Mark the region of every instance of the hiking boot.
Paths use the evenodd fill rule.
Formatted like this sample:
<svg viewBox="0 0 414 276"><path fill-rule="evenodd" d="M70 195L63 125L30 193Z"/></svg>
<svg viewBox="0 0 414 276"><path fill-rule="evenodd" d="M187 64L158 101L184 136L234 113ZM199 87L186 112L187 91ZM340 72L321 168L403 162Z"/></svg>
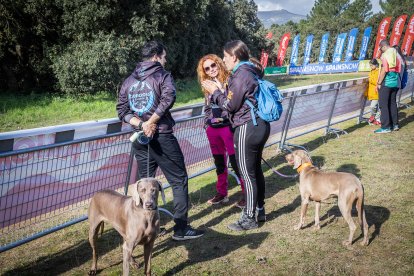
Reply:
<svg viewBox="0 0 414 276"><path fill-rule="evenodd" d="M264 222L266 221L266 217L265 210L264 206L260 209L257 207L256 209L257 221L260 222Z"/></svg>
<svg viewBox="0 0 414 276"><path fill-rule="evenodd" d="M392 129L392 131L398 131L400 129L398 124L396 125L394 125Z"/></svg>
<svg viewBox="0 0 414 276"><path fill-rule="evenodd" d="M180 241L194 239L198 238L204 235L204 231L195 229L188 225L185 229L175 231L175 232L172 237L173 240Z"/></svg>
<svg viewBox="0 0 414 276"><path fill-rule="evenodd" d="M391 129L389 128L380 128L376 130L375 129L374 133L379 134L386 133L390 133L391 131Z"/></svg>
<svg viewBox="0 0 414 276"><path fill-rule="evenodd" d="M223 196L220 194L216 194L215 196L207 201L208 203L213 205L221 203L225 203L229 201L229 200L227 196Z"/></svg>
<svg viewBox="0 0 414 276"><path fill-rule="evenodd" d="M229 229L235 231L251 230L252 229L258 228L258 225L254 217L252 218L250 218L245 214L243 212L239 220L236 222L229 225L228 226Z"/></svg>
<svg viewBox="0 0 414 276"><path fill-rule="evenodd" d="M236 205L237 207L242 209L245 208L246 204L246 202L244 198L243 198L237 202Z"/></svg>

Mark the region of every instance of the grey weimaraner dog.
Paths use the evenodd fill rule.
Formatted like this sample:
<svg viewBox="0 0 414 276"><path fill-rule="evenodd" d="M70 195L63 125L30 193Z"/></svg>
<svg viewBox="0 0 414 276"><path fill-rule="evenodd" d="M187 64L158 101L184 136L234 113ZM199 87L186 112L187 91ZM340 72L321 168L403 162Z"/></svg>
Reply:
<svg viewBox="0 0 414 276"><path fill-rule="evenodd" d="M139 264L133 259L132 254L133 250L138 243L144 245L144 252L145 274L150 276L151 272L151 255L154 243L159 231L159 226L158 195L160 190L164 201L164 195L161 183L153 178L144 178L131 186L132 197L125 196L111 190L105 190L97 192L93 197L90 203L88 214L88 218L90 226L89 231L89 239L93 252L93 262L89 275L95 275L97 268L96 242L98 233L101 228L102 235L104 222L110 222L113 227L117 230L124 240L123 247L123 275L129 275L129 265L139 268Z"/></svg>
<svg viewBox="0 0 414 276"><path fill-rule="evenodd" d="M351 245L356 227L351 215L352 205L356 200L356 208L358 212L358 217L364 237L361 245L368 245L368 225L366 221L364 206L364 194L363 187L359 179L354 174L343 172L323 172L312 165L311 159L306 151L302 150L296 150L286 156L286 161L297 169L300 176L299 184L299 188L301 196L301 210L300 221L295 230L303 228L308 202L311 200L315 201L316 208L315 213L315 225L316 229L320 228L319 216L320 206L320 202L334 196L338 196L338 206L344 218L348 224L350 231L349 238L342 243L345 245Z"/></svg>

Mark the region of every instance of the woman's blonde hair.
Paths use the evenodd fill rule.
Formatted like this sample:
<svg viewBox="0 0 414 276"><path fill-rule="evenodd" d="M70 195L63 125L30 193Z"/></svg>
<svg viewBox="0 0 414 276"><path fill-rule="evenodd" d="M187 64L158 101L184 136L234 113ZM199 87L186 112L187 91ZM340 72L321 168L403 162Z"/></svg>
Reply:
<svg viewBox="0 0 414 276"><path fill-rule="evenodd" d="M205 73L203 65L206 60L212 60L218 67L218 73L217 78L223 85L227 80L229 74L223 61L221 58L214 54L209 54L204 56L199 60L197 68L197 74L199 83L201 84L201 82L205 80L210 79L210 77ZM209 93L203 88L202 89L203 93L206 95Z"/></svg>

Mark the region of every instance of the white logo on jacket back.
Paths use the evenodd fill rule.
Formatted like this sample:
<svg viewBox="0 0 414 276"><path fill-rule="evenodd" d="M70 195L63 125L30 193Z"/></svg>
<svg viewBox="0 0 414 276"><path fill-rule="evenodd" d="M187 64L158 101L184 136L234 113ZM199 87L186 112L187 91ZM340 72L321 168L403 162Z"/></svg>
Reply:
<svg viewBox="0 0 414 276"><path fill-rule="evenodd" d="M155 95L152 87L145 81L141 81L137 80L136 82L131 85L128 91L128 98L130 107L138 116L142 116L142 115L150 110L154 103Z"/></svg>

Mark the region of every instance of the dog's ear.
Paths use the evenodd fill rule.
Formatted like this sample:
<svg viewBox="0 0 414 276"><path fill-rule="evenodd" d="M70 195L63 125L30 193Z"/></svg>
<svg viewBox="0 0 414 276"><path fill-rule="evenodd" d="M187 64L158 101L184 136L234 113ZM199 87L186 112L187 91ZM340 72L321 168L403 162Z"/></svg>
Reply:
<svg viewBox="0 0 414 276"><path fill-rule="evenodd" d="M135 202L136 206L142 205L142 202L139 196L139 192L138 191L140 184L141 180L139 180L135 183L130 185L131 191L131 195L133 199Z"/></svg>
<svg viewBox="0 0 414 276"><path fill-rule="evenodd" d="M293 169L295 169L299 168L302 164L302 158L296 153L292 154L293 156L294 161L294 165Z"/></svg>
<svg viewBox="0 0 414 276"><path fill-rule="evenodd" d="M157 182L159 186L159 190L161 194L162 200L164 205L166 205L166 202L164 190L163 186L161 182L157 180Z"/></svg>

